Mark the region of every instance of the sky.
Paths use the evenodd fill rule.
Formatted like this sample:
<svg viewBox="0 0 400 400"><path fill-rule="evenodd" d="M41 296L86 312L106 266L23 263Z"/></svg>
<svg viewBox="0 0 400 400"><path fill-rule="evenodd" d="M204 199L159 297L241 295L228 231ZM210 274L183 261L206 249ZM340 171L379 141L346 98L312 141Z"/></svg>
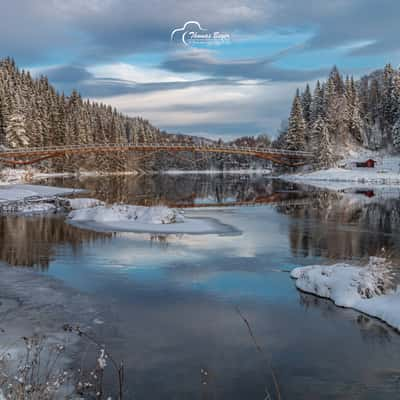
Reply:
<svg viewBox="0 0 400 400"><path fill-rule="evenodd" d="M296 87L304 88L307 82L313 86L317 79L325 79L333 65L337 65L343 74L351 74L357 77L382 67L390 61L396 68L400 62L400 43L398 39L400 3L396 0L187 0L183 1L165 0L21 0L3 1L1 5L2 22L0 26L0 57L12 56L20 67L30 70L35 77L45 73L58 90L68 93L75 87L86 98L111 104L130 116L142 116L158 127L169 132L191 134L228 140L238 136L266 134L274 137L287 117Z"/></svg>

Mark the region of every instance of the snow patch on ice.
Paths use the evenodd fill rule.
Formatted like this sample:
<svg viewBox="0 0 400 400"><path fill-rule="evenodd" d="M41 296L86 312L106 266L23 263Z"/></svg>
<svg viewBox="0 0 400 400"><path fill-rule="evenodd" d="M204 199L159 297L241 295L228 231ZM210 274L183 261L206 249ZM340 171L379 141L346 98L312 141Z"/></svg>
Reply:
<svg viewBox="0 0 400 400"><path fill-rule="evenodd" d="M76 221L112 222L122 221L126 221L150 224L167 224L183 222L184 220L183 214L174 209L162 206L158 207L150 207L115 204L111 206L99 206L91 208L85 208L72 211L69 215L69 219Z"/></svg>
<svg viewBox="0 0 400 400"><path fill-rule="evenodd" d="M200 234L223 233L234 231L234 228L222 224L217 221L210 218L185 218L182 211L162 206L156 207L150 207L115 204L111 206L101 206L90 208L75 210L71 212L68 217L69 222L79 227L101 231L122 232L174 233Z"/></svg>
<svg viewBox="0 0 400 400"><path fill-rule="evenodd" d="M392 283L390 270L387 266L385 260L380 258L371 257L369 264L364 267L358 267L343 263L327 266L318 265L296 268L291 272L292 278L296 279L296 287L300 290L326 298L330 299L338 306L355 309L356 310L380 319L400 331L400 287L393 288Z"/></svg>

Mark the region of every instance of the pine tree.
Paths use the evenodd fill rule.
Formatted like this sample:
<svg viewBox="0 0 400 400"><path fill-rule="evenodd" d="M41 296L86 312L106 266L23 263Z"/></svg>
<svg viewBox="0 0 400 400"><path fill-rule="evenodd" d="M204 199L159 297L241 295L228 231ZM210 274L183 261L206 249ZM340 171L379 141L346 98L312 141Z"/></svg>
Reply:
<svg viewBox="0 0 400 400"><path fill-rule="evenodd" d="M361 143L362 141L362 122L360 114L360 103L357 91L355 85L353 77L352 76L350 80L347 76L345 88L346 104L346 112L345 116L348 126L348 130L350 134L350 138L354 139L356 142Z"/></svg>
<svg viewBox="0 0 400 400"><path fill-rule="evenodd" d="M309 85L308 83L305 90L302 94L301 98L301 102L303 111L303 116L307 127L309 127L311 122L312 106L312 97Z"/></svg>
<svg viewBox="0 0 400 400"><path fill-rule="evenodd" d="M395 123L393 129L393 144L394 148L398 151L400 151L400 117Z"/></svg>
<svg viewBox="0 0 400 400"><path fill-rule="evenodd" d="M336 145L342 145L346 144L349 135L348 124L345 117L347 108L347 101L343 81L336 67L334 67L327 82L324 94L324 114L326 117L327 126L329 134L330 141Z"/></svg>
<svg viewBox="0 0 400 400"><path fill-rule="evenodd" d="M304 151L306 147L306 126L303 115L303 111L300 97L298 91L293 101L291 112L289 120L288 130L285 139L285 148L289 150L298 151Z"/></svg>
<svg viewBox="0 0 400 400"><path fill-rule="evenodd" d="M311 125L320 117L322 118L324 115L324 90L320 83L320 81L318 80L315 88L314 93L312 100L311 111Z"/></svg>
<svg viewBox="0 0 400 400"><path fill-rule="evenodd" d="M395 94L396 94L395 81L394 76L395 72L391 65L387 64L384 69L383 77L382 100L380 113L381 121L381 126L386 143L390 143L392 140L392 128L396 120L398 105Z"/></svg>
<svg viewBox="0 0 400 400"><path fill-rule="evenodd" d="M343 95L345 90L344 84L341 75L338 70L337 66L334 66L331 71L328 79L328 83L330 81L333 85L334 90L337 95Z"/></svg>
<svg viewBox="0 0 400 400"><path fill-rule="evenodd" d="M327 125L323 119L319 118L315 122L313 126L313 142L315 147L316 163L320 168L327 168L333 166L335 159L334 152L332 147L332 143L330 142L329 133Z"/></svg>

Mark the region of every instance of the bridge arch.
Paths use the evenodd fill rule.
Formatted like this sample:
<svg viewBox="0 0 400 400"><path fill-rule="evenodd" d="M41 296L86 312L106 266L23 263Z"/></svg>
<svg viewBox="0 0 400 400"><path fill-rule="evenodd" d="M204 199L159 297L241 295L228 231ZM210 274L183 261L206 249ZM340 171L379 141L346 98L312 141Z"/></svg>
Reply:
<svg viewBox="0 0 400 400"><path fill-rule="evenodd" d="M313 157L313 154L308 152L283 150L284 149L240 147L225 145L202 145L175 143L144 143L140 144L130 143L124 143L122 144L103 144L81 145L57 146L44 147L7 149L0 152L0 163L11 165L32 165L48 159L62 157L70 155L99 154L121 152L151 152L155 153L164 151L169 152L217 153L222 154L232 154L243 155L268 160L274 163L293 167L308 164Z"/></svg>

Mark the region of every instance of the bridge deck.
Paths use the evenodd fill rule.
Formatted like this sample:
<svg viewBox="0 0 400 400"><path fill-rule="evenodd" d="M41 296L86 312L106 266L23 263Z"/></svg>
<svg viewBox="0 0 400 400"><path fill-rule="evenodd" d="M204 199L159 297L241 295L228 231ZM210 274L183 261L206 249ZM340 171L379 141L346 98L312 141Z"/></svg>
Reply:
<svg viewBox="0 0 400 400"><path fill-rule="evenodd" d="M293 165L293 160L302 160L304 161L313 157L313 153L301 151L294 151L263 147L245 147L221 145L212 145L172 143L123 143L121 144L106 144L72 145L62 146L13 148L0 150L0 162L16 165L33 164L49 158L75 154L125 152L158 152L162 151L171 152L184 152L217 153L246 155L269 160L282 164ZM35 157L35 159L27 160L25 159Z"/></svg>

